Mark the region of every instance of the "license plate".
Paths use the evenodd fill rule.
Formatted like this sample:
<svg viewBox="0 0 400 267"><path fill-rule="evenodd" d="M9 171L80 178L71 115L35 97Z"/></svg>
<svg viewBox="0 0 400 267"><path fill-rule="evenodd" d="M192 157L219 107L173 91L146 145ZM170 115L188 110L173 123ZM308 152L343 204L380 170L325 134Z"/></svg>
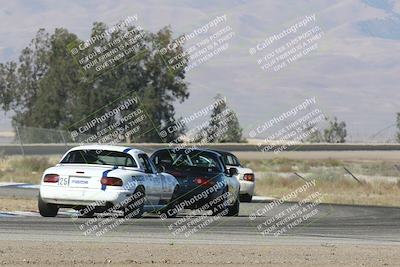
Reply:
<svg viewBox="0 0 400 267"><path fill-rule="evenodd" d="M58 183L59 186L68 186L69 181L68 177L60 177Z"/></svg>
<svg viewBox="0 0 400 267"><path fill-rule="evenodd" d="M87 188L89 184L89 178L83 177L75 177L71 176L69 179L69 185L70 187L74 187Z"/></svg>

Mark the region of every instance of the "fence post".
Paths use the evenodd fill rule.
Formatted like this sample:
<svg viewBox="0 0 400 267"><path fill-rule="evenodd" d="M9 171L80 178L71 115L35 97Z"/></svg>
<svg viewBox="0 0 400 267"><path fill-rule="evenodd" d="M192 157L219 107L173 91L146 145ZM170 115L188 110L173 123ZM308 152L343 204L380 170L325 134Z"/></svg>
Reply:
<svg viewBox="0 0 400 267"><path fill-rule="evenodd" d="M349 173L359 184L363 184L357 177L350 172L350 170L349 170L345 167L343 167L345 171Z"/></svg>
<svg viewBox="0 0 400 267"><path fill-rule="evenodd" d="M66 148L68 147L66 146L68 146L65 138L63 134L63 131L61 130L59 130L61 136Z"/></svg>
<svg viewBox="0 0 400 267"><path fill-rule="evenodd" d="M21 151L23 156L25 156L23 145L22 140L20 135L18 126L15 127L17 135L19 140L20 146Z"/></svg>

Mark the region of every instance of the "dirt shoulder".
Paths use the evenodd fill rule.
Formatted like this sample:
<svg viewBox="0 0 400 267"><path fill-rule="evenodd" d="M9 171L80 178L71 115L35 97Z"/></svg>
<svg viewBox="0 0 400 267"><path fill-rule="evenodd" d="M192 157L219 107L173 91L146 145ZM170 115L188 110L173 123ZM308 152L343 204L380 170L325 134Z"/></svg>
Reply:
<svg viewBox="0 0 400 267"><path fill-rule="evenodd" d="M233 266L345 266L396 266L400 261L400 246L381 246L359 245L355 246L326 244L309 246L291 245L244 246L240 245L183 245L171 244L167 245L153 244L109 243L65 242L1 241L0 246L0 264L14 266L28 265L43 266L69 266L73 265L80 266L92 265L101 266L130 266L134 265L145 266L222 266L226 265Z"/></svg>
<svg viewBox="0 0 400 267"><path fill-rule="evenodd" d="M38 211L37 203L37 199L25 199L9 197L0 197L0 211Z"/></svg>

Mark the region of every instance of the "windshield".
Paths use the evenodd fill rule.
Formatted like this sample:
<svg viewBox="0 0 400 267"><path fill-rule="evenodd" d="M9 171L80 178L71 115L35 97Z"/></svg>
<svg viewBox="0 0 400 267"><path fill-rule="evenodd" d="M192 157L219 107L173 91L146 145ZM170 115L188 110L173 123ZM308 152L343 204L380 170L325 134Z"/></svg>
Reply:
<svg viewBox="0 0 400 267"><path fill-rule="evenodd" d="M102 151L94 150L76 150L70 152L62 159L60 163L69 164L90 164L107 165L118 166L133 167L137 167L135 160L128 154L122 152L101 150Z"/></svg>
<svg viewBox="0 0 400 267"><path fill-rule="evenodd" d="M153 158L153 160L156 166L163 166L167 170L179 170L194 171L217 172L222 172L223 168L217 156L213 153L208 152L204 151L193 151L189 153L185 153L183 149L176 152L169 150L157 152Z"/></svg>
<svg viewBox="0 0 400 267"><path fill-rule="evenodd" d="M225 164L225 165L234 166L240 166L240 162L238 160L234 155L227 153L220 152L220 153L222 156L223 160Z"/></svg>

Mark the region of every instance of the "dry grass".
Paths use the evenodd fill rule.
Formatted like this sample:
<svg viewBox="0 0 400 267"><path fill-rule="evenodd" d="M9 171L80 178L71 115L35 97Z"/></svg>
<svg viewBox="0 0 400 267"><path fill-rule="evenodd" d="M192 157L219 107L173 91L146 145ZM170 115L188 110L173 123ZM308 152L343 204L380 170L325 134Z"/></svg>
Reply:
<svg viewBox="0 0 400 267"><path fill-rule="evenodd" d="M21 199L9 197L0 197L0 211L38 211L37 203L37 199Z"/></svg>
<svg viewBox="0 0 400 267"><path fill-rule="evenodd" d="M347 162L335 160L292 160L281 158L276 158L278 159L246 162L246 164L256 172L262 172L257 176L256 193L258 195L272 196L279 198L291 192L305 183L305 182L292 173L296 172L300 173L305 172L304 176L309 180L316 179L316 187L298 196L297 200L304 198L316 191L320 192L323 196L322 201L326 203L371 205L400 206L400 178L393 181L393 177L399 177L400 173L392 164L385 162ZM345 171L343 167L350 169L355 176L366 175L376 179L363 180L361 185L355 180Z"/></svg>
<svg viewBox="0 0 400 267"><path fill-rule="evenodd" d="M59 160L61 156L25 156L27 157L19 156L0 156L0 182L15 182L32 183L36 184L40 182L41 176L44 170L50 167L55 165Z"/></svg>
<svg viewBox="0 0 400 267"><path fill-rule="evenodd" d="M327 203L346 204L367 205L400 206L400 179L396 184L383 181L376 181L360 184L350 179L338 179L335 181L332 180L316 179L316 186L299 195L295 200L300 200L305 198L314 192L319 192L323 195L322 202ZM306 182L294 177L287 178L275 176L271 174L268 174L262 177L257 177L256 194L261 195L271 196L279 198L293 191L302 186Z"/></svg>
<svg viewBox="0 0 400 267"><path fill-rule="evenodd" d="M317 183L313 191L317 191L323 194L323 201L329 203L375 205L400 206L400 178L391 183L383 178L387 177L400 177L400 173L394 166L393 163L385 162L357 161L321 160L292 160L284 158L276 158L269 160L258 160L243 162L245 166L252 168L256 172L262 172L262 174L257 176L256 194L259 195L271 196L279 198L288 193L303 185L304 181L295 176L293 172L303 173L307 179L315 179ZM29 156L25 157L19 156L0 156L0 182L19 182L32 183L36 184L40 182L40 177L45 169L56 164L60 158L59 154L51 156L41 157ZM361 185L353 179L344 171L343 167L350 169L356 176L361 175L377 176L379 178L370 181L366 181ZM24 203L18 203L15 199L9 201L15 205L24 205ZM36 200L27 206L36 209ZM311 190L299 196L300 199L309 195ZM8 202L0 198L0 203L6 203ZM0 209L5 209L1 205Z"/></svg>
<svg viewBox="0 0 400 267"><path fill-rule="evenodd" d="M335 168L343 170L343 166L351 170L351 171L362 175L383 176L400 176L400 172L392 162L382 161L343 161L334 159L314 160L300 160L277 157L277 158L265 160L261 160L243 161L244 165L247 166L255 171L270 172L312 172L317 171L320 169L330 169Z"/></svg>

